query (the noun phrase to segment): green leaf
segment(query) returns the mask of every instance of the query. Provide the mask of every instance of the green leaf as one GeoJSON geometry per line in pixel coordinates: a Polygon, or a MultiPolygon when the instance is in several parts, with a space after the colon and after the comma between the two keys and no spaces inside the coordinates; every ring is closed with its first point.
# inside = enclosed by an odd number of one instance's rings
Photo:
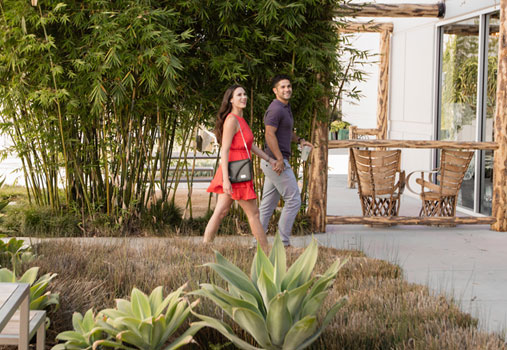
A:
{"type": "Polygon", "coordinates": [[[259,276],[258,283],[258,287],[265,305],[267,307],[272,299],[278,294],[277,288],[276,287],[274,283],[267,275],[264,271],[264,269],[261,269],[260,278],[259,276]]]}
{"type": "Polygon", "coordinates": [[[86,344],[86,340],[83,335],[75,331],[66,331],[59,333],[56,337],[57,340],[68,341],[86,344]]]}
{"type": "Polygon", "coordinates": [[[285,276],[286,270],[287,269],[286,264],[286,254],[285,249],[281,240],[279,233],[277,233],[269,256],[269,259],[274,267],[274,276],[273,280],[279,292],[281,290],[282,281],[285,276]]]}
{"type": "Polygon", "coordinates": [[[26,271],[21,278],[20,278],[18,282],[23,283],[28,283],[31,285],[36,280],[39,269],[39,267],[33,267],[26,271]]]}
{"type": "Polygon", "coordinates": [[[233,285],[240,290],[246,291],[248,293],[254,296],[259,303],[262,303],[262,299],[258,291],[253,284],[243,272],[239,273],[237,272],[238,268],[232,269],[223,265],[212,263],[208,263],[204,266],[209,266],[214,270],[225,280],[229,283],[233,285]]]}
{"type": "Polygon", "coordinates": [[[259,276],[262,270],[263,272],[269,277],[269,279],[274,280],[274,271],[273,266],[271,262],[266,255],[258,243],[257,250],[257,252],[255,256],[254,261],[251,263],[256,265],[256,271],[259,276]]]}
{"type": "Polygon", "coordinates": [[[306,298],[303,303],[303,306],[301,312],[301,316],[303,317],[307,315],[316,315],[318,312],[321,306],[328,294],[328,291],[324,291],[316,295],[311,298],[306,298]]]}
{"type": "Polygon", "coordinates": [[[272,343],[279,346],[283,345],[286,335],[289,330],[292,326],[292,317],[289,311],[287,306],[287,302],[289,297],[287,292],[279,294],[270,302],[268,309],[266,321],[267,327],[268,328],[272,343]]]}
{"type": "Polygon", "coordinates": [[[317,241],[313,238],[310,244],[296,261],[292,265],[287,272],[282,282],[282,290],[289,289],[294,289],[307,282],[315,265],[317,258],[318,252],[317,241]]]}
{"type": "Polygon", "coordinates": [[[348,259],[341,261],[339,260],[335,261],[315,284],[312,288],[309,295],[310,298],[329,288],[332,284],[339,270],[347,263],[348,259]]]}
{"type": "Polygon", "coordinates": [[[239,325],[246,331],[251,334],[258,344],[264,348],[271,346],[271,342],[269,338],[269,333],[264,319],[257,314],[248,309],[240,308],[233,308],[233,320],[239,325]]]}
{"type": "Polygon", "coordinates": [[[338,302],[334,304],[332,308],[330,309],[326,315],[324,320],[321,326],[317,332],[298,346],[296,350],[302,350],[306,348],[312,344],[321,334],[333,319],[338,311],[344,306],[347,301],[347,299],[345,298],[341,298],[338,302]]]}
{"type": "Polygon", "coordinates": [[[211,317],[206,316],[198,314],[194,314],[203,321],[192,323],[194,325],[204,327],[209,327],[214,329],[221,333],[225,337],[234,343],[238,348],[246,350],[263,350],[263,349],[255,347],[244,341],[234,334],[230,326],[222,322],[211,317]]]}
{"type": "MultiPolygon", "coordinates": [[[[82,334],[86,333],[86,331],[82,324],[83,322],[83,316],[78,312],[74,312],[72,318],[72,323],[74,330],[75,330],[79,333],[82,334]]],[[[90,308],[85,315],[92,310],[90,308]]]]}
{"type": "Polygon", "coordinates": [[[3,269],[0,269],[0,282],[3,282],[12,283],[16,282],[16,279],[13,273],[9,270],[5,268],[1,268],[3,269]]]}
{"type": "Polygon", "coordinates": [[[163,309],[159,311],[158,309],[161,304],[162,304],[163,300],[163,287],[161,286],[157,286],[152,292],[149,297],[149,300],[150,308],[153,312],[152,316],[156,316],[161,313],[163,309]]]}
{"type": "Polygon", "coordinates": [[[204,325],[202,324],[198,324],[192,323],[188,329],[180,336],[173,341],[165,350],[175,350],[179,348],[192,342],[193,338],[193,337],[200,329],[204,327],[204,325]]]}
{"type": "Polygon", "coordinates": [[[152,316],[152,313],[148,297],[142,292],[136,288],[134,288],[131,294],[132,310],[135,316],[141,320],[152,316]]]}
{"type": "Polygon", "coordinates": [[[307,316],[302,319],[293,325],[287,334],[283,345],[283,349],[296,349],[307,339],[314,333],[317,327],[317,321],[315,316],[307,316]]]}
{"type": "Polygon", "coordinates": [[[307,282],[299,287],[288,291],[288,296],[289,294],[287,305],[289,311],[294,321],[300,320],[299,313],[302,305],[305,298],[308,294],[308,290],[314,281],[314,277],[307,282]]]}

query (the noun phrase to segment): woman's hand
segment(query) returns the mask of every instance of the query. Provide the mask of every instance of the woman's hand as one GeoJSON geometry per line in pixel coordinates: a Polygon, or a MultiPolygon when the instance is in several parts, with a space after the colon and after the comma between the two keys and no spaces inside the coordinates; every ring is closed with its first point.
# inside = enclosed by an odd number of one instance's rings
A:
{"type": "Polygon", "coordinates": [[[223,185],[222,183],[223,191],[224,193],[229,195],[230,196],[231,196],[233,192],[232,185],[229,179],[225,179],[224,181],[223,179],[223,185]]]}
{"type": "Polygon", "coordinates": [[[268,161],[271,166],[273,170],[275,169],[276,165],[277,164],[275,159],[270,157],[268,160],[268,161]]]}

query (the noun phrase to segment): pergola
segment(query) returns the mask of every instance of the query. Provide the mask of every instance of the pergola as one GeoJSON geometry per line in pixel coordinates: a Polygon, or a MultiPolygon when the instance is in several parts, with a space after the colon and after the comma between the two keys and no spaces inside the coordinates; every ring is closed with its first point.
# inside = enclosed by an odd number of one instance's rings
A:
{"type": "MultiPolygon", "coordinates": [[[[313,230],[324,233],[327,224],[490,224],[493,230],[507,232],[507,16],[507,0],[500,0],[500,14],[497,95],[494,136],[495,142],[466,142],[423,140],[387,140],[388,96],[390,40],[393,27],[392,23],[358,22],[350,22],[343,32],[379,32],[381,37],[380,42],[380,58],[377,115],[377,127],[373,129],[353,129],[356,134],[375,135],[378,140],[358,140],[328,141],[327,122],[318,122],[312,138],[316,146],[312,155],[312,165],[310,170],[309,199],[308,213],[312,221],[313,230]],[[327,216],[326,210],[327,198],[327,190],[328,148],[350,148],[352,147],[422,148],[494,150],[493,185],[492,216],[488,217],[369,217],[357,216],[353,217],[327,216]]],[[[348,5],[341,8],[342,13],[348,14],[352,17],[443,17],[445,13],[445,4],[441,2],[433,4],[366,4],[348,5]]],[[[465,31],[471,28],[456,28],[457,31],[465,31]]]]}

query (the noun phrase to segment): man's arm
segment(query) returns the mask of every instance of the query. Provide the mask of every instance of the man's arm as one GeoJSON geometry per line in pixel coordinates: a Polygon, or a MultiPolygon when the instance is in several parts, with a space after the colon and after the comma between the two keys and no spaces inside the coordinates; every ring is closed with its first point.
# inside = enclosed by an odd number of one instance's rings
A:
{"type": "Polygon", "coordinates": [[[266,125],[266,129],[265,134],[266,142],[269,148],[275,157],[276,159],[276,164],[273,170],[279,174],[283,171],[284,167],[284,163],[283,156],[280,150],[276,134],[277,127],[272,126],[270,125],[266,125]]]}

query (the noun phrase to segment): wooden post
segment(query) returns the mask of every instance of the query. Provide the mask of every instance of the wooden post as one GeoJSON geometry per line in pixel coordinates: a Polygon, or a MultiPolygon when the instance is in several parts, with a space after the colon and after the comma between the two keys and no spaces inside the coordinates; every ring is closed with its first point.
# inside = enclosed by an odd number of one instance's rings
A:
{"type": "MultiPolygon", "coordinates": [[[[328,169],[328,121],[316,120],[313,138],[313,142],[314,148],[311,154],[311,163],[309,181],[309,199],[308,214],[310,218],[312,226],[312,230],[316,232],[325,232],[326,228],[327,204],[327,191],[328,169]]],[[[326,98],[324,102],[326,106],[326,111],[330,101],[326,98]]]]}
{"type": "Polygon", "coordinates": [[[495,119],[495,140],[500,147],[494,153],[493,180],[493,191],[492,214],[497,220],[492,226],[492,230],[506,232],[507,230],[507,0],[500,0],[500,25],[498,62],[497,101],[495,119]]]}
{"type": "Polygon", "coordinates": [[[336,12],[337,16],[371,17],[444,17],[445,13],[445,5],[442,1],[434,4],[394,4],[368,3],[346,4],[342,4],[336,12]]]}
{"type": "Polygon", "coordinates": [[[377,129],[379,130],[378,139],[386,139],[387,135],[388,115],[388,97],[389,93],[388,89],[389,85],[389,72],[390,52],[391,34],[387,29],[381,32],[380,45],[380,53],[379,78],[378,92],[377,115],[377,129]]]}

